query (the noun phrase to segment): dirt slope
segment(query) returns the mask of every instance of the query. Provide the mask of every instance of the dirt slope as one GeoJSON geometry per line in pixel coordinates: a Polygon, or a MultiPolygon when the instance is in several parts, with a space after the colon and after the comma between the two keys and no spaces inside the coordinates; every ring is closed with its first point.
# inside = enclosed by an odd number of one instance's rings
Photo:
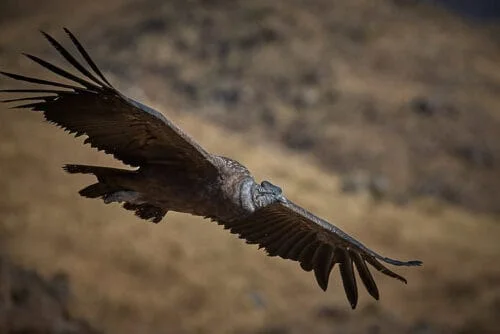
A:
{"type": "MultiPolygon", "coordinates": [[[[20,59],[18,52],[39,50],[43,56],[48,49],[33,31],[40,27],[51,31],[70,22],[120,88],[163,111],[211,151],[233,157],[248,165],[259,179],[265,178],[281,185],[288,196],[361,239],[367,245],[394,257],[422,259],[424,268],[400,271],[410,280],[407,286],[379,275],[382,301],[375,303],[362,293],[358,311],[350,312],[340,287],[338,272],[333,272],[330,290],[323,294],[310,274],[304,273],[292,262],[267,257],[214,225],[194,217],[169,213],[164,225],[145,224],[117,207],[79,198],[76,191],[88,183],[91,178],[64,175],[59,167],[66,162],[113,164],[109,159],[88,149],[51,126],[42,124],[40,115],[0,109],[0,187],[5,195],[0,198],[0,232],[2,244],[14,260],[50,276],[59,271],[67,273],[74,289],[72,312],[89,320],[92,325],[111,333],[285,333],[378,332],[409,333],[493,332],[500,325],[495,316],[500,312],[500,269],[498,265],[500,226],[496,218],[471,213],[433,201],[423,200],[401,207],[388,203],[377,203],[365,194],[346,196],[340,192],[343,180],[311,162],[310,157],[283,147],[279,140],[263,142],[259,135],[266,131],[268,139],[280,139],[285,125],[298,119],[287,100],[266,95],[261,102],[272,110],[256,109],[265,120],[243,123],[237,113],[248,112],[259,99],[224,107],[233,96],[226,91],[213,102],[205,96],[225,79],[229,88],[234,85],[211,57],[197,59],[190,55],[198,40],[198,23],[168,30],[173,37],[166,38],[161,23],[150,18],[169,14],[176,2],[158,7],[158,1],[147,7],[134,2],[111,1],[105,6],[92,1],[68,11],[68,5],[42,6],[35,13],[2,18],[0,44],[2,68],[38,73],[35,67],[20,59]],[[248,130],[242,134],[213,123],[224,122],[231,128],[248,130]],[[132,35],[141,21],[146,32],[132,35]],[[168,71],[181,71],[169,81],[168,71]],[[203,117],[188,112],[199,111],[203,117]]],[[[454,67],[444,67],[429,84],[405,80],[404,62],[422,63],[416,59],[386,58],[388,50],[408,47],[389,40],[379,45],[384,75],[374,76],[373,67],[354,66],[346,60],[371,62],[358,48],[338,51],[339,90],[344,110],[358,107],[357,100],[379,101],[378,114],[386,104],[394,112],[418,92],[432,91],[434,80],[453,81],[454,67]],[[396,69],[403,71],[402,79],[394,74],[396,69]]],[[[306,118],[312,124],[334,126],[334,130],[314,130],[321,142],[328,135],[359,133],[359,146],[380,138],[376,146],[385,150],[386,144],[408,146],[404,135],[381,136],[386,130],[396,128],[400,123],[381,122],[382,129],[356,125],[336,111],[332,119],[306,118]],[[372,130],[381,135],[364,136],[372,130]]],[[[254,74],[243,77],[254,91],[259,89],[257,77],[273,70],[299,76],[294,68],[308,68],[286,64],[286,51],[251,49],[253,61],[234,60],[240,69],[254,74]]],[[[314,68],[332,69],[328,53],[302,51],[310,38],[319,43],[313,32],[320,26],[312,13],[295,11],[303,2],[295,1],[296,7],[279,4],[271,12],[301,17],[301,28],[294,31],[302,40],[287,45],[305,58],[305,64],[317,64],[316,54],[325,57],[325,65],[314,68]]],[[[490,80],[474,88],[480,74],[463,70],[460,75],[471,75],[456,84],[471,90],[472,99],[495,107],[496,72],[489,56],[480,55],[474,68],[490,80]]],[[[471,120],[471,126],[489,142],[499,115],[487,112],[471,120]]],[[[425,122],[439,125],[441,114],[425,118],[398,119],[416,136],[425,122]]],[[[187,8],[180,6],[174,27],[181,22],[197,22],[197,10],[191,17],[187,8]]],[[[495,167],[487,167],[479,173],[493,184],[495,167]]],[[[332,17],[362,13],[354,7],[332,17]]],[[[479,36],[475,32],[463,27],[463,36],[479,36]]],[[[205,5],[216,6],[219,1],[204,1],[205,5]]],[[[294,80],[289,81],[287,90],[295,89],[294,80]]],[[[416,67],[405,69],[413,76],[416,67]]],[[[443,156],[441,148],[432,154],[443,156]]],[[[232,20],[221,13],[222,20],[232,20]]],[[[404,164],[415,165],[412,159],[404,164]]],[[[383,31],[396,33],[388,27],[383,31]]]]}

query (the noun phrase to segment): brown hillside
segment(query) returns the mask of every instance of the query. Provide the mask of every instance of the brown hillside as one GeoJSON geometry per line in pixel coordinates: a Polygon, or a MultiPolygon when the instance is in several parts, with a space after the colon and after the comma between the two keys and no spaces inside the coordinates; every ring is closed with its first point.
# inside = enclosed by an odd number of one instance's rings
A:
{"type": "MultiPolygon", "coordinates": [[[[59,166],[70,161],[110,165],[115,163],[45,123],[39,115],[17,110],[0,109],[0,218],[1,243],[13,261],[34,268],[48,278],[58,271],[66,272],[73,287],[72,313],[108,333],[456,333],[494,332],[500,324],[500,268],[498,264],[500,229],[497,217],[480,214],[433,200],[421,199],[404,206],[375,201],[363,191],[347,197],[341,190],[349,182],[341,173],[354,172],[363,184],[389,184],[374,190],[403,202],[409,194],[427,193],[425,179],[439,196],[470,208],[494,212],[498,198],[498,86],[498,48],[491,28],[474,27],[424,6],[405,7],[383,0],[375,7],[371,1],[277,1],[229,2],[221,1],[112,1],[104,3],[91,1],[79,4],[54,1],[20,3],[6,0],[0,19],[0,52],[2,69],[40,75],[44,73],[18,55],[22,50],[49,57],[55,56],[36,32],[40,27],[60,37],[60,26],[68,26],[75,31],[118,87],[164,112],[211,151],[236,158],[248,166],[259,179],[267,179],[282,186],[287,196],[362,240],[365,244],[389,256],[424,260],[424,267],[399,270],[410,282],[406,286],[378,274],[382,300],[376,304],[362,291],[359,309],[350,312],[335,270],[328,293],[318,289],[312,275],[301,271],[295,263],[267,257],[210,222],[184,215],[169,213],[163,225],[146,224],[119,208],[80,198],[77,193],[91,178],[64,175],[59,166]],[[458,149],[461,144],[475,148],[471,151],[458,149]]],[[[12,87],[12,83],[2,79],[1,87],[12,87]]]]}

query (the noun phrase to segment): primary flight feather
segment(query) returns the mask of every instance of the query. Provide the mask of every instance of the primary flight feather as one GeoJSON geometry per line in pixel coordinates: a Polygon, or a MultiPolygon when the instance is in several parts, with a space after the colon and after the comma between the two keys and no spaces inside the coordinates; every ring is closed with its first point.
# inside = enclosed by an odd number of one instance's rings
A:
{"type": "Polygon", "coordinates": [[[112,155],[124,163],[138,168],[134,170],[82,165],[65,165],[65,170],[70,173],[94,174],[98,180],[78,192],[85,197],[102,199],[105,203],[120,202],[125,209],[133,211],[140,218],[157,223],[170,211],[189,213],[211,219],[249,243],[265,249],[269,255],[297,261],[303,270],[313,272],[320,287],[326,291],[331,270],[338,264],[345,292],[352,308],[356,307],[358,296],[355,269],[370,295],[378,300],[379,291],[367,264],[383,273],[406,283],[405,279],[387,268],[383,263],[399,266],[418,266],[420,261],[400,261],[381,256],[368,248],[335,226],[309,212],[287,199],[280,188],[267,181],[258,184],[247,169],[235,160],[209,153],[162,114],[122,94],[112,86],[74,35],[69,30],[64,29],[86,65],[79,61],[50,35],[41,32],[60,54],[80,75],[78,76],[33,55],[24,55],[54,73],[72,82],[67,84],[4,72],[0,72],[10,78],[39,85],[48,88],[0,90],[5,93],[28,93],[37,95],[6,99],[1,102],[20,103],[13,108],[25,108],[42,112],[46,120],[63,128],[76,136],[86,135],[85,143],[112,155]]]}

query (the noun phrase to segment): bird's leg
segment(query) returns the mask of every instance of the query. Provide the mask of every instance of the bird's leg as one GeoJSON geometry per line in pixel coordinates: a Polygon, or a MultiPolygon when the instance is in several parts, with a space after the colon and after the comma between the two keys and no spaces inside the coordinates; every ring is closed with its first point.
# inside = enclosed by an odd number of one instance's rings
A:
{"type": "Polygon", "coordinates": [[[121,190],[123,191],[118,191],[108,194],[103,197],[105,203],[108,204],[113,202],[117,202],[119,203],[124,202],[123,207],[127,210],[135,211],[135,214],[139,217],[146,220],[156,223],[160,222],[163,217],[164,217],[168,210],[152,205],[148,203],[141,198],[141,194],[135,191],[129,191],[121,190]]]}

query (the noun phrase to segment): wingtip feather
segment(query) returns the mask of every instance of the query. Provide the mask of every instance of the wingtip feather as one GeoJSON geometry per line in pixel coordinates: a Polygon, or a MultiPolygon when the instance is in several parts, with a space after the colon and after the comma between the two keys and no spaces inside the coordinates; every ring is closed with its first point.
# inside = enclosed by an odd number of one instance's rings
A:
{"type": "Polygon", "coordinates": [[[48,40],[50,41],[54,38],[51,35],[44,31],[40,29],[39,32],[48,40]]]}
{"type": "Polygon", "coordinates": [[[14,74],[12,73],[7,72],[3,71],[0,71],[0,74],[5,75],[3,76],[12,77],[10,76],[14,74]]]}
{"type": "Polygon", "coordinates": [[[98,76],[100,78],[111,88],[113,87],[110,82],[109,82],[95,63],[90,56],[83,46],[76,37],[70,30],[65,27],[63,29],[69,37],[74,45],[83,57],[87,63],[91,68],[98,76]]]}
{"type": "Polygon", "coordinates": [[[354,274],[353,263],[346,249],[337,249],[338,259],[339,263],[339,267],[344,288],[345,293],[348,300],[352,308],[355,309],[358,301],[358,292],[355,275],[354,274]]]}
{"type": "Polygon", "coordinates": [[[385,257],[378,258],[386,263],[397,266],[419,266],[423,265],[423,262],[419,260],[403,261],[393,259],[385,257]]]}
{"type": "Polygon", "coordinates": [[[419,260],[411,260],[413,261],[408,261],[408,266],[422,266],[423,264],[423,262],[419,260]]]}

